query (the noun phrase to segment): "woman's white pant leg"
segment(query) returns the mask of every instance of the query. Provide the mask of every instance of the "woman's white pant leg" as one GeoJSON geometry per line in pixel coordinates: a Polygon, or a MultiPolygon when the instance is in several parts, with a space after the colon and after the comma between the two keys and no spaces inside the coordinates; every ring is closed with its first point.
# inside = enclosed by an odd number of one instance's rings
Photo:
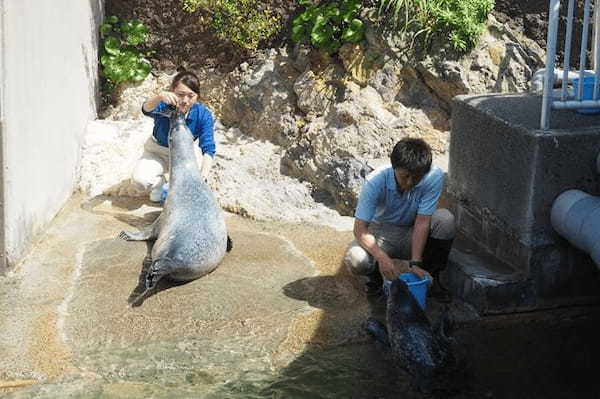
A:
{"type": "Polygon", "coordinates": [[[168,170],[168,149],[155,148],[160,146],[151,139],[152,143],[146,143],[144,152],[134,168],[132,179],[133,183],[141,189],[148,192],[165,182],[164,175],[168,170]],[[166,160],[165,158],[165,154],[160,154],[165,152],[166,149],[166,160]]]}

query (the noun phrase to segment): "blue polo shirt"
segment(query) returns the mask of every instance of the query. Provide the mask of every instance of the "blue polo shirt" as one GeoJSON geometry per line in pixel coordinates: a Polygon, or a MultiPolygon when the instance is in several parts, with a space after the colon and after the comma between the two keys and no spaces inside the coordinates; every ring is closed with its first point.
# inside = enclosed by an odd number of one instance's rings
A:
{"type": "MultiPolygon", "coordinates": [[[[198,139],[198,144],[201,149],[203,154],[208,154],[214,158],[216,147],[214,137],[214,120],[210,111],[203,105],[199,103],[194,103],[186,117],[186,124],[191,131],[195,139],[198,139]]],[[[154,119],[153,136],[160,145],[164,147],[168,147],[168,135],[170,128],[169,118],[159,113],[166,111],[168,104],[160,102],[153,111],[147,112],[142,108],[143,114],[154,119]]]]}
{"type": "Polygon", "coordinates": [[[386,223],[403,226],[412,226],[417,215],[432,215],[435,211],[442,192],[444,180],[444,173],[439,167],[433,166],[417,185],[407,192],[400,193],[397,188],[393,170],[391,165],[384,165],[371,172],[367,177],[361,191],[354,217],[367,222],[386,223]]]}

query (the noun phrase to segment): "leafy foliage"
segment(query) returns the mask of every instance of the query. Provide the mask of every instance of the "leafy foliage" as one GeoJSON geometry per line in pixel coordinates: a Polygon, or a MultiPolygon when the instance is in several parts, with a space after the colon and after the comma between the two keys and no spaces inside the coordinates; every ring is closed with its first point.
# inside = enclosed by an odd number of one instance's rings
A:
{"type": "Polygon", "coordinates": [[[137,20],[124,21],[119,24],[119,20],[116,16],[112,16],[105,19],[100,28],[102,40],[102,54],[100,59],[104,74],[111,85],[115,85],[122,82],[129,81],[138,82],[144,80],[151,70],[151,64],[144,58],[145,56],[137,47],[146,41],[148,33],[147,27],[137,20]]]}
{"type": "Polygon", "coordinates": [[[299,4],[307,8],[293,20],[292,33],[292,40],[299,42],[309,42],[316,48],[321,48],[326,50],[330,53],[334,53],[341,47],[344,42],[356,43],[362,40],[364,36],[364,23],[359,17],[359,13],[361,9],[361,4],[360,0],[347,0],[333,1],[318,5],[309,0],[299,0],[299,4]]]}
{"type": "Polygon", "coordinates": [[[389,16],[394,26],[403,32],[412,34],[414,42],[419,37],[427,45],[434,35],[444,35],[448,38],[454,49],[461,51],[467,51],[473,48],[484,28],[487,17],[494,7],[494,0],[379,0],[379,14],[389,16]]]}
{"type": "Polygon", "coordinates": [[[222,39],[227,40],[240,47],[251,50],[258,48],[259,43],[272,37],[281,30],[278,18],[268,9],[261,9],[258,4],[258,0],[182,0],[184,10],[190,12],[194,12],[200,9],[212,16],[210,24],[215,31],[222,39]]]}

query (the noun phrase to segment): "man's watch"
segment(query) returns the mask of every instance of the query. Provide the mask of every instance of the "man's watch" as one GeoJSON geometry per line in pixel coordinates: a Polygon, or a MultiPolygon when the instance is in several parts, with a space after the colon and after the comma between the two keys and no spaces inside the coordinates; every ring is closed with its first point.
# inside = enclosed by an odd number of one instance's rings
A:
{"type": "Polygon", "coordinates": [[[412,268],[414,266],[420,267],[420,269],[423,265],[423,261],[417,260],[410,260],[409,263],[409,268],[412,268]]]}

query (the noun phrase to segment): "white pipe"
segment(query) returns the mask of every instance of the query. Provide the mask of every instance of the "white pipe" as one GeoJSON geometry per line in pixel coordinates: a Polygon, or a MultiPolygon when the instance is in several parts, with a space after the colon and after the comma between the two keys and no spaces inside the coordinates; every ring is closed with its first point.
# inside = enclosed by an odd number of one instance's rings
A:
{"type": "MultiPolygon", "coordinates": [[[[545,68],[541,68],[534,73],[530,81],[530,87],[529,92],[537,94],[541,94],[543,90],[545,72],[546,72],[545,68]]],[[[556,67],[553,71],[554,77],[554,82],[557,84],[562,84],[564,77],[564,70],[556,67]]],[[[569,70],[567,75],[568,83],[572,82],[573,79],[579,79],[580,75],[580,71],[573,71],[569,70]]],[[[585,76],[594,76],[594,70],[587,70],[583,72],[585,76]]],[[[560,96],[553,95],[552,98],[560,98],[560,96]]]]}
{"type": "Polygon", "coordinates": [[[567,190],[559,195],[555,200],[552,206],[551,215],[551,221],[553,228],[573,245],[578,248],[589,254],[599,269],[600,267],[600,197],[593,196],[579,190],[567,190]]]}

